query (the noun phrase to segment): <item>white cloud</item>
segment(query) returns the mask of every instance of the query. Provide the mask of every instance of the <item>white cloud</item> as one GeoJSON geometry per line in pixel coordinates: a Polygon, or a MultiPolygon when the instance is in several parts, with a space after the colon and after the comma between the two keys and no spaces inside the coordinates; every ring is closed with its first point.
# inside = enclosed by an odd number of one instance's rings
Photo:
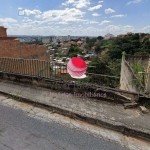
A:
{"type": "Polygon", "coordinates": [[[65,25],[69,23],[65,22],[58,22],[58,24],[64,24],[65,25]]]}
{"type": "Polygon", "coordinates": [[[112,18],[122,18],[128,16],[126,15],[121,14],[119,15],[114,15],[110,17],[112,18]]]}
{"type": "Polygon", "coordinates": [[[43,19],[43,23],[50,22],[78,22],[87,21],[83,19],[82,19],[85,13],[86,12],[82,12],[81,10],[74,8],[67,8],[63,10],[50,10],[45,12],[41,15],[41,19],[43,19]]]}
{"type": "Polygon", "coordinates": [[[33,9],[35,10],[24,9],[24,13],[28,16],[33,15],[39,15],[43,13],[39,10],[33,9]]]}
{"type": "Polygon", "coordinates": [[[100,22],[94,21],[89,21],[85,24],[98,24],[100,22]]]}
{"type": "Polygon", "coordinates": [[[105,1],[98,1],[98,3],[103,3],[105,1]]]}
{"type": "Polygon", "coordinates": [[[10,18],[0,18],[0,22],[3,23],[17,23],[17,20],[10,18]]]}
{"type": "Polygon", "coordinates": [[[112,21],[105,20],[103,21],[98,25],[102,25],[110,23],[112,21]]]}
{"type": "Polygon", "coordinates": [[[104,29],[108,32],[112,33],[116,32],[120,32],[121,31],[121,27],[114,25],[110,25],[108,26],[104,29]]]}
{"type": "Polygon", "coordinates": [[[92,11],[97,10],[101,8],[102,6],[100,3],[99,5],[92,7],[91,7],[87,10],[92,11]]]}
{"type": "Polygon", "coordinates": [[[39,15],[34,16],[37,18],[41,18],[43,16],[39,15]]]}
{"type": "Polygon", "coordinates": [[[109,33],[114,34],[112,35],[124,34],[128,32],[133,32],[137,33],[138,32],[136,31],[144,33],[143,32],[147,33],[150,32],[150,26],[144,27],[145,28],[135,29],[133,26],[129,25],[124,26],[118,25],[109,25],[103,28],[93,27],[92,24],[88,27],[85,27],[83,24],[81,27],[81,24],[76,26],[71,26],[67,25],[62,26],[62,25],[59,26],[55,24],[54,25],[38,26],[34,26],[31,24],[27,24],[27,23],[25,24],[12,24],[11,26],[7,25],[8,29],[8,34],[12,34],[27,35],[50,35],[52,34],[57,36],[65,35],[69,35],[71,34],[77,36],[80,34],[80,35],[93,36],[97,36],[101,35],[103,36],[109,33]]]}
{"type": "MultiPolygon", "coordinates": [[[[105,10],[105,13],[111,15],[107,15],[107,19],[103,19],[103,21],[99,22],[99,20],[96,20],[98,17],[95,20],[95,17],[91,20],[87,18],[84,18],[86,12],[83,11],[75,7],[74,8],[70,7],[72,8],[65,8],[61,10],[50,10],[42,13],[40,10],[35,11],[36,9],[35,10],[31,10],[20,8],[17,9],[20,10],[28,10],[21,23],[18,23],[16,19],[10,18],[4,18],[0,17],[0,24],[5,26],[8,30],[8,34],[33,35],[54,35],[58,36],[65,35],[72,35],[79,36],[77,35],[95,36],[102,35],[102,36],[108,33],[114,34],[115,35],[120,34],[124,34],[128,32],[143,32],[150,33],[150,26],[143,27],[138,29],[133,26],[129,25],[121,26],[123,25],[112,25],[111,22],[110,18],[121,18],[127,16],[127,15],[120,14],[116,15],[110,13],[112,13],[116,11],[110,8],[109,8],[105,10]],[[31,21],[30,15],[35,15],[33,16],[31,21]]],[[[80,1],[78,0],[69,0],[67,1],[71,4],[67,4],[67,5],[76,6],[74,5],[78,3],[75,3],[80,1]]],[[[94,11],[90,14],[93,16],[99,16],[101,15],[95,11],[94,11]]],[[[79,6],[76,5],[77,7],[81,7],[79,6]]]]}
{"type": "Polygon", "coordinates": [[[62,3],[62,6],[67,6],[67,4],[66,3],[62,3]]]}
{"type": "Polygon", "coordinates": [[[90,5],[90,0],[68,0],[64,3],[61,4],[64,6],[72,5],[77,8],[82,8],[86,7],[90,5]]]}
{"type": "Polygon", "coordinates": [[[97,13],[93,13],[92,16],[99,16],[101,15],[97,13]]]}
{"type": "Polygon", "coordinates": [[[75,4],[76,8],[80,8],[87,7],[89,4],[90,6],[90,1],[88,0],[80,0],[75,4]]]}
{"type": "Polygon", "coordinates": [[[28,18],[24,18],[26,19],[22,20],[22,22],[31,22],[32,20],[28,18]]]}
{"type": "Polygon", "coordinates": [[[105,13],[108,14],[114,13],[115,11],[113,9],[109,8],[107,9],[105,9],[105,13]]]}
{"type": "Polygon", "coordinates": [[[127,32],[133,32],[134,31],[134,27],[129,25],[127,25],[123,27],[123,30],[127,32]]]}
{"type": "Polygon", "coordinates": [[[150,35],[150,26],[148,26],[143,28],[142,27],[141,32],[149,33],[150,35]]]}
{"type": "Polygon", "coordinates": [[[23,10],[23,8],[19,7],[18,10],[23,10]]]}
{"type": "Polygon", "coordinates": [[[128,5],[132,4],[136,4],[142,2],[142,0],[132,0],[134,1],[130,1],[126,4],[128,5]]]}
{"type": "Polygon", "coordinates": [[[23,20],[23,25],[28,25],[35,26],[43,24],[43,22],[42,21],[34,20],[29,20],[31,19],[27,20],[29,21],[23,20]]]}

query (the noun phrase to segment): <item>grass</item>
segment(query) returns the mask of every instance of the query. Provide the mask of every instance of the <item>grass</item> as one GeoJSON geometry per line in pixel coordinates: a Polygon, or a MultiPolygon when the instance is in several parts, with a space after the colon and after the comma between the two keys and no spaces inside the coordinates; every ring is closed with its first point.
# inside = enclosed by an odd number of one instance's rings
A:
{"type": "Polygon", "coordinates": [[[142,65],[141,61],[139,61],[136,63],[131,64],[131,66],[134,72],[140,83],[143,83],[141,84],[145,85],[146,74],[145,70],[146,70],[144,66],[142,65]]]}
{"type": "Polygon", "coordinates": [[[17,99],[19,99],[19,97],[21,93],[16,93],[16,94],[12,96],[12,98],[17,99]]]}

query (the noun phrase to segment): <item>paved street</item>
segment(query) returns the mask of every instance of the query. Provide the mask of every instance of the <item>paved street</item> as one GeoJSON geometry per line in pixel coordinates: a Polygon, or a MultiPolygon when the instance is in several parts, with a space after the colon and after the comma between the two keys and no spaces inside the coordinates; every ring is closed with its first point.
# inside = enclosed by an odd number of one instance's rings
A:
{"type": "Polygon", "coordinates": [[[87,133],[62,125],[52,121],[48,122],[45,122],[35,118],[27,116],[23,111],[4,106],[0,104],[0,150],[125,150],[125,148],[123,148],[119,145],[100,139],[93,136],[87,133]]]}

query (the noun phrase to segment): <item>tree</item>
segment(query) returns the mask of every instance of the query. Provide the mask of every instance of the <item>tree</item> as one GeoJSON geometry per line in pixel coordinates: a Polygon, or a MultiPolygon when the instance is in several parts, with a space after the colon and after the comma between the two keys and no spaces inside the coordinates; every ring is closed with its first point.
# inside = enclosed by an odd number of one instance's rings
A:
{"type": "Polygon", "coordinates": [[[102,36],[98,36],[97,39],[100,41],[104,39],[102,36]]]}
{"type": "Polygon", "coordinates": [[[122,57],[122,50],[118,47],[113,47],[113,49],[109,50],[108,53],[107,53],[112,60],[115,59],[121,59],[122,57]]]}
{"type": "Polygon", "coordinates": [[[94,69],[93,67],[89,68],[88,68],[87,72],[94,72],[96,74],[109,74],[110,72],[110,70],[107,66],[106,62],[105,62],[97,56],[98,57],[93,57],[91,60],[90,66],[94,66],[94,69]]]}
{"type": "Polygon", "coordinates": [[[60,43],[59,45],[58,43],[57,47],[61,47],[60,43]]]}
{"type": "Polygon", "coordinates": [[[100,47],[101,46],[96,46],[95,48],[95,52],[98,53],[100,53],[102,51],[100,47]]]}
{"type": "Polygon", "coordinates": [[[89,49],[89,45],[87,44],[85,44],[84,47],[85,49],[89,49]]]}
{"type": "Polygon", "coordinates": [[[89,44],[88,42],[90,48],[93,47],[96,41],[96,38],[93,38],[89,40],[89,44]]]}
{"type": "Polygon", "coordinates": [[[70,49],[69,50],[68,56],[71,57],[76,57],[78,53],[79,54],[82,54],[82,51],[79,47],[71,45],[70,49]]]}
{"type": "Polygon", "coordinates": [[[90,40],[89,37],[86,37],[86,43],[88,44],[90,40]]]}
{"type": "Polygon", "coordinates": [[[129,43],[123,43],[122,46],[122,50],[127,53],[131,53],[130,52],[132,48],[131,44],[129,43]]]}

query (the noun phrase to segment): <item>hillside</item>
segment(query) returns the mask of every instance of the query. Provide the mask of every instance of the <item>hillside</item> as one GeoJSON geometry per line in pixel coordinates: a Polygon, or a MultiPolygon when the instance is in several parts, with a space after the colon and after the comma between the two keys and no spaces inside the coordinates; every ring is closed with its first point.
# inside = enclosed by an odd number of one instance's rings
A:
{"type": "MultiPolygon", "coordinates": [[[[93,71],[96,73],[109,75],[114,76],[120,77],[121,66],[121,62],[122,54],[124,51],[126,54],[137,55],[149,55],[150,53],[150,34],[140,33],[134,33],[136,34],[131,34],[124,36],[115,37],[115,38],[109,40],[105,40],[100,36],[96,38],[91,39],[87,38],[86,41],[87,45],[86,46],[90,48],[93,46],[95,46],[95,52],[97,53],[97,57],[96,58],[92,60],[91,64],[96,66],[95,70],[93,71]]],[[[118,84],[119,86],[119,80],[115,80],[118,84]]],[[[90,69],[87,71],[91,72],[92,70],[90,69]]]]}

